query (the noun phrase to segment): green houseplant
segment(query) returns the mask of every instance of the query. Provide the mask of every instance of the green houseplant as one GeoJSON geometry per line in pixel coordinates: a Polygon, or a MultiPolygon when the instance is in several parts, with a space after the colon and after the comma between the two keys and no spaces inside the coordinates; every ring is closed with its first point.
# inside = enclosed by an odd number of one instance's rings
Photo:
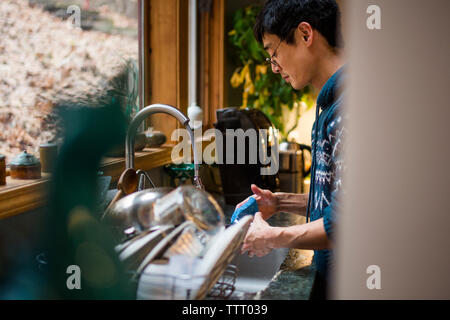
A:
{"type": "Polygon", "coordinates": [[[314,102],[310,93],[310,88],[307,87],[302,90],[295,90],[278,75],[271,72],[270,67],[266,62],[267,54],[262,45],[257,42],[253,34],[253,27],[257,15],[261,8],[260,6],[252,5],[245,8],[238,9],[233,15],[233,29],[228,32],[229,40],[235,50],[234,62],[237,67],[230,80],[232,87],[237,88],[243,86],[242,99],[242,107],[259,109],[268,116],[277,129],[279,129],[282,140],[287,140],[289,133],[297,127],[298,119],[303,111],[313,106],[314,102]],[[285,114],[294,112],[297,120],[290,127],[286,127],[285,114]]]}

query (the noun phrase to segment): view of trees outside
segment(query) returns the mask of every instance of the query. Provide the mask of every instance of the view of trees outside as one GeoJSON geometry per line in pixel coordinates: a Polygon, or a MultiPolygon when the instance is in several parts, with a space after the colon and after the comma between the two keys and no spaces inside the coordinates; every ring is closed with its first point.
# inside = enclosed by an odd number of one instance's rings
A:
{"type": "Polygon", "coordinates": [[[56,139],[54,118],[52,112],[59,101],[73,101],[104,94],[117,80],[119,74],[128,82],[122,88],[124,96],[131,95],[127,98],[137,105],[138,17],[138,0],[0,0],[0,154],[5,154],[8,163],[16,155],[25,150],[38,156],[39,145],[56,139]]]}

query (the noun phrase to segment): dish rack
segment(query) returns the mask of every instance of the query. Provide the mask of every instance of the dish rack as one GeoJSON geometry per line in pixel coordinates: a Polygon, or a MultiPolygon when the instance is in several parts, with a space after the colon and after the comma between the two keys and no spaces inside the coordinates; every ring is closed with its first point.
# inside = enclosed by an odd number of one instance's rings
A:
{"type": "Polygon", "coordinates": [[[138,289],[137,296],[138,300],[155,300],[159,299],[170,300],[200,300],[204,299],[211,300],[226,300],[235,292],[235,284],[238,270],[236,266],[229,264],[216,282],[213,278],[209,278],[202,276],[177,275],[159,274],[152,274],[146,275],[146,281],[141,280],[138,284],[142,287],[143,283],[152,287],[152,292],[146,294],[138,289]],[[195,289],[203,284],[207,290],[203,291],[195,289]]]}
{"type": "Polygon", "coordinates": [[[251,217],[246,216],[234,224],[222,230],[212,237],[206,251],[200,257],[175,255],[169,257],[165,256],[186,226],[181,225],[171,231],[165,238],[166,243],[162,241],[149,252],[134,272],[134,279],[137,283],[137,300],[159,300],[176,300],[227,299],[233,292],[238,269],[230,264],[237,252],[239,251],[251,222],[251,217]]]}
{"type": "Polygon", "coordinates": [[[229,298],[234,293],[235,289],[235,284],[238,273],[238,268],[234,265],[229,264],[226,268],[224,272],[216,283],[208,293],[206,298],[213,299],[224,300],[229,298]]]}

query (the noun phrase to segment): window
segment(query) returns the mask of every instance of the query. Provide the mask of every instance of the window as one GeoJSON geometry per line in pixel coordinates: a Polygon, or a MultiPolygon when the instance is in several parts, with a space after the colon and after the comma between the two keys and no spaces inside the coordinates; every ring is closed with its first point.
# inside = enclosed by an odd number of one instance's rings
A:
{"type": "Polygon", "coordinates": [[[54,118],[51,113],[59,101],[66,100],[90,99],[103,94],[112,88],[121,97],[126,113],[130,114],[138,108],[138,50],[138,0],[1,0],[0,5],[0,80],[0,154],[6,155],[8,163],[16,155],[24,150],[37,155],[39,145],[57,138],[54,118]]]}

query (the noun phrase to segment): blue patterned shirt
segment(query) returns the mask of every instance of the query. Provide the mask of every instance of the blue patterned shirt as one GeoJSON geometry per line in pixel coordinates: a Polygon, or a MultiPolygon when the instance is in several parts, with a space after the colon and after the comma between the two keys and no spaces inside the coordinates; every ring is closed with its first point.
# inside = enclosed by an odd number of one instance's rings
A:
{"type": "MultiPolygon", "coordinates": [[[[344,126],[344,117],[342,113],[343,87],[345,66],[337,71],[326,83],[321,90],[317,100],[316,120],[313,126],[312,133],[312,156],[311,185],[310,190],[308,215],[312,221],[322,218],[324,219],[324,226],[327,236],[332,240],[338,205],[338,195],[342,186],[342,173],[344,166],[342,155],[343,142],[342,141],[346,130],[344,126]],[[319,116],[319,109],[321,112],[319,116]]],[[[332,250],[315,250],[314,259],[318,272],[326,276],[328,273],[328,269],[332,254],[332,250]]]]}

